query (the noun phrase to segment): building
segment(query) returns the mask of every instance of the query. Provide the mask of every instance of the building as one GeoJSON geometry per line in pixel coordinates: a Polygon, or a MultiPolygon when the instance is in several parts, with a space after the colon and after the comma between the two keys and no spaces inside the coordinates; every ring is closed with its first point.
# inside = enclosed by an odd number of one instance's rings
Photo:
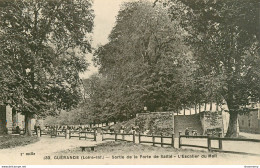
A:
{"type": "Polygon", "coordinates": [[[257,103],[251,99],[249,101],[249,105],[247,107],[251,109],[251,111],[249,113],[240,115],[238,117],[240,130],[243,132],[254,133],[260,133],[260,104],[259,102],[257,103]]]}

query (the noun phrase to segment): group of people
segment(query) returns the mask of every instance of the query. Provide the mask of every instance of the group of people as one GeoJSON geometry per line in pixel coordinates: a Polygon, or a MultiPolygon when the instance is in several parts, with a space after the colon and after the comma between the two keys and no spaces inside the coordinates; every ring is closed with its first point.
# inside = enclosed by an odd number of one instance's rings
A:
{"type": "MultiPolygon", "coordinates": [[[[134,132],[140,132],[140,129],[138,126],[132,126],[130,130],[128,127],[128,129],[123,126],[122,126],[119,128],[115,128],[115,126],[114,125],[102,127],[91,127],[88,125],[54,125],[50,126],[46,124],[44,130],[48,131],[49,130],[59,130],[66,131],[64,130],[79,131],[84,131],[91,132],[97,130],[102,130],[103,132],[112,133],[116,132],[121,133],[128,133],[132,134],[134,132]]],[[[144,130],[146,131],[142,131],[141,133],[145,135],[150,133],[150,130],[144,130]]],[[[35,124],[35,132],[38,129],[42,130],[41,129],[39,126],[38,128],[35,124]]]]}
{"type": "Polygon", "coordinates": [[[91,128],[87,126],[83,125],[85,126],[81,125],[63,125],[61,126],[62,125],[47,126],[46,124],[45,129],[46,130],[51,130],[55,129],[64,131],[67,130],[82,131],[92,131],[96,128],[91,128]]]}
{"type": "MultiPolygon", "coordinates": [[[[189,136],[190,134],[190,130],[188,126],[185,130],[185,135],[189,136]]],[[[191,130],[192,136],[197,136],[197,131],[196,130],[192,130],[192,132],[191,130]]]]}

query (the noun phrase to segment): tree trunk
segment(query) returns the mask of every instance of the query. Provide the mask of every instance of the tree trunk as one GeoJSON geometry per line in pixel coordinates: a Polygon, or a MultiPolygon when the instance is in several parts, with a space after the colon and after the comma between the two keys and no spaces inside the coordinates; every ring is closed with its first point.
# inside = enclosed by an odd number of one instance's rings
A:
{"type": "Polygon", "coordinates": [[[31,136],[32,135],[31,128],[31,123],[32,115],[27,113],[25,115],[25,135],[27,136],[31,136]]]}
{"type": "Polygon", "coordinates": [[[237,137],[238,135],[238,128],[237,130],[238,126],[237,120],[238,118],[238,113],[236,111],[232,111],[230,114],[230,116],[228,128],[227,132],[225,137],[237,137]]]}

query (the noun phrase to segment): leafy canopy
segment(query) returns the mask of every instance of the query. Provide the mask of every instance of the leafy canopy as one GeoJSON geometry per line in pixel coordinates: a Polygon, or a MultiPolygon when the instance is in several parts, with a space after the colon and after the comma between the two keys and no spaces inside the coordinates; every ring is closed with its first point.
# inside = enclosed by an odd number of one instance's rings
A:
{"type": "Polygon", "coordinates": [[[88,65],[85,59],[85,54],[91,51],[90,38],[90,33],[92,32],[94,15],[92,8],[92,1],[88,0],[49,0],[45,1],[37,0],[1,0],[0,3],[0,64],[0,82],[1,92],[0,101],[11,104],[15,109],[27,114],[34,114],[45,115],[52,114],[57,109],[68,109],[78,104],[81,97],[79,72],[84,72],[88,65]]]}

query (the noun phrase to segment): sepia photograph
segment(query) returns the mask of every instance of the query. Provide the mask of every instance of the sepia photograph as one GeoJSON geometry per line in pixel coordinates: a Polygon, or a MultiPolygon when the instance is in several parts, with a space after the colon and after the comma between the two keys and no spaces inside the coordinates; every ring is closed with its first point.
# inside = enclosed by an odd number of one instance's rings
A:
{"type": "Polygon", "coordinates": [[[31,165],[103,165],[229,165],[240,165],[245,168],[258,168],[260,164],[260,0],[0,0],[0,168],[25,168],[31,165]]]}

